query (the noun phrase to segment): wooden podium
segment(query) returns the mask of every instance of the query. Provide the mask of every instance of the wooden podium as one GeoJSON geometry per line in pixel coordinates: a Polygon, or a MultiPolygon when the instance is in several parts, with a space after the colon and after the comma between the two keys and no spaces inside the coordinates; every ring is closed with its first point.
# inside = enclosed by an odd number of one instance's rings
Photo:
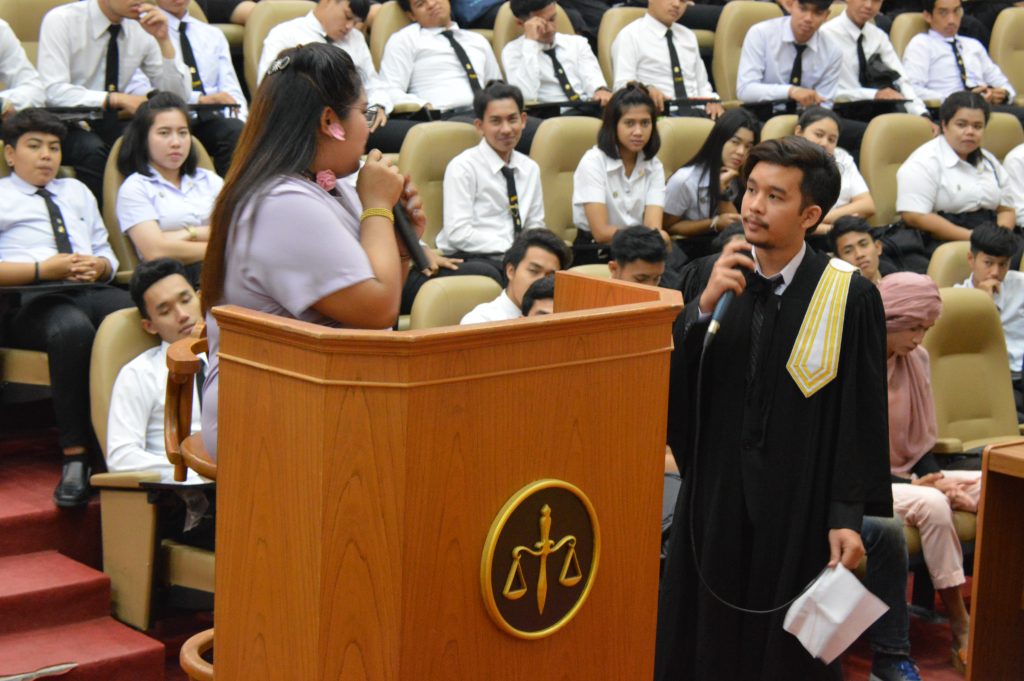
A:
{"type": "MultiPolygon", "coordinates": [[[[228,306],[213,311],[221,329],[216,598],[216,676],[225,681],[457,681],[647,679],[653,674],[668,372],[672,323],[682,306],[677,292],[558,272],[554,315],[501,323],[403,332],[330,329],[228,306]],[[492,524],[518,489],[543,478],[566,481],[587,495],[599,525],[600,556],[593,555],[586,599],[559,631],[533,640],[514,636],[498,627],[485,605],[481,560],[492,524]]],[[[561,558],[551,557],[544,587],[536,567],[515,584],[531,591],[520,603],[558,605],[561,558]]],[[[566,526],[557,507],[547,520],[553,539],[566,526]]],[[[531,519],[525,548],[547,531],[531,519]]],[[[508,570],[511,556],[495,553],[497,569],[508,570]]]]}
{"type": "Polygon", "coordinates": [[[971,624],[967,681],[1017,681],[1024,675],[1024,532],[1021,527],[1022,500],[1024,496],[1024,439],[1011,443],[989,446],[984,453],[982,499],[979,507],[971,606],[971,624]]]}

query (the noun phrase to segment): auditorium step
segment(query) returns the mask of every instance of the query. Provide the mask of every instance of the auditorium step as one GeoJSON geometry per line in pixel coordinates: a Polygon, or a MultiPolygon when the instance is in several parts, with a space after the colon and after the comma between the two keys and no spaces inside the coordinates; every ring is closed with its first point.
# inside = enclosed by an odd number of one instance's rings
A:
{"type": "Polygon", "coordinates": [[[0,558],[0,627],[0,636],[27,629],[36,629],[107,616],[110,612],[110,583],[106,575],[53,551],[8,556],[0,558]]]}

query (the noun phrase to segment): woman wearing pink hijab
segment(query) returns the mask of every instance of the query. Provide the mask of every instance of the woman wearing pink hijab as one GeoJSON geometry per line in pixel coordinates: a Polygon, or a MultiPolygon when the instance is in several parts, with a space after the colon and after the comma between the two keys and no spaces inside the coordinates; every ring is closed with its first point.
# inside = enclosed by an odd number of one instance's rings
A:
{"type": "Polygon", "coordinates": [[[933,582],[948,612],[953,636],[952,650],[954,666],[963,671],[966,661],[969,621],[960,586],[965,582],[961,547],[953,521],[953,509],[976,511],[980,489],[980,472],[940,471],[931,451],[936,439],[937,428],[930,384],[929,355],[920,344],[926,331],[936,322],[941,310],[941,299],[936,284],[927,276],[906,272],[884,276],[879,285],[886,316],[887,335],[890,457],[894,508],[907,525],[919,528],[923,556],[933,582]]]}

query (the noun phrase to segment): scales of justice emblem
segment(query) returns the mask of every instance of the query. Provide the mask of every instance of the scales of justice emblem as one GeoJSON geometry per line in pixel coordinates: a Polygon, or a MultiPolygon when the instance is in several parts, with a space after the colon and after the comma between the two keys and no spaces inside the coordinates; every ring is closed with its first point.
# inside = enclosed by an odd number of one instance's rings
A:
{"type": "Polygon", "coordinates": [[[485,607],[498,627],[517,638],[535,639],[551,635],[563,627],[576,615],[589,593],[598,564],[600,537],[596,514],[590,501],[582,491],[567,482],[549,479],[534,482],[521,489],[508,500],[492,524],[483,553],[481,578],[485,607]]]}

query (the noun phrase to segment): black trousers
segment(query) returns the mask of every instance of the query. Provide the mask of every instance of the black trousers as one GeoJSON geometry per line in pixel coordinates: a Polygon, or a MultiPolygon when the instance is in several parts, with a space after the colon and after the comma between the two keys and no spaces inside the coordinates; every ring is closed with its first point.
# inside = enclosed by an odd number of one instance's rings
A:
{"type": "Polygon", "coordinates": [[[67,136],[62,144],[62,164],[73,166],[76,178],[87,186],[96,198],[101,210],[103,205],[103,177],[107,160],[111,147],[127,125],[128,121],[118,121],[108,125],[97,121],[90,130],[86,130],[75,124],[69,124],[67,136]]]}
{"type": "Polygon", "coordinates": [[[200,116],[192,122],[192,133],[203,145],[211,156],[218,176],[225,177],[229,168],[232,157],[243,127],[243,123],[240,119],[209,113],[200,116]]]}
{"type": "Polygon", "coordinates": [[[369,137],[366,146],[367,150],[377,149],[384,153],[398,153],[409,130],[415,125],[421,122],[402,118],[389,117],[387,123],[373,132],[369,137]]]}
{"type": "Polygon", "coordinates": [[[400,314],[409,314],[420,288],[432,279],[451,276],[477,275],[489,277],[494,280],[503,288],[506,284],[503,270],[500,264],[500,259],[487,256],[479,256],[463,253],[456,253],[450,257],[461,258],[465,261],[460,263],[458,271],[441,268],[431,278],[416,270],[410,272],[402,291],[400,314]]]}
{"type": "Polygon", "coordinates": [[[59,445],[63,448],[82,446],[95,450],[95,441],[90,418],[89,369],[93,341],[98,327],[107,314],[134,305],[127,291],[107,285],[96,285],[55,292],[23,293],[21,305],[9,313],[6,338],[10,347],[47,352],[59,445]]]}

